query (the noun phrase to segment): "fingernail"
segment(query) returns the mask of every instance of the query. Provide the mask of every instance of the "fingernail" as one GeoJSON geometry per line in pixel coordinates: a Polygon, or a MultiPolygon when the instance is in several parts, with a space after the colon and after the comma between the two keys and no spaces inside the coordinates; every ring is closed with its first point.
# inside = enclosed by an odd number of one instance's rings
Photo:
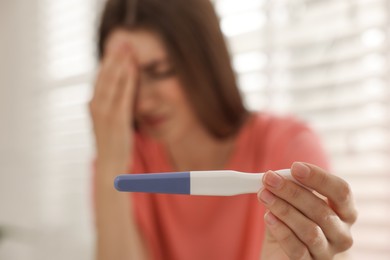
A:
{"type": "Polygon", "coordinates": [[[304,164],[300,162],[295,162],[292,167],[292,171],[293,175],[299,178],[303,179],[308,177],[310,172],[310,168],[304,164]]]}
{"type": "Polygon", "coordinates": [[[260,193],[260,198],[265,204],[270,205],[274,203],[272,202],[274,202],[276,198],[270,191],[266,190],[262,190],[260,193]]]}
{"type": "Polygon", "coordinates": [[[277,188],[281,187],[281,185],[283,181],[282,177],[277,174],[276,173],[272,171],[268,171],[265,175],[265,180],[266,184],[267,184],[272,187],[277,188]]]}
{"type": "Polygon", "coordinates": [[[265,217],[264,217],[267,224],[271,225],[275,225],[276,224],[278,220],[277,219],[271,212],[267,212],[265,215],[265,217]]]}

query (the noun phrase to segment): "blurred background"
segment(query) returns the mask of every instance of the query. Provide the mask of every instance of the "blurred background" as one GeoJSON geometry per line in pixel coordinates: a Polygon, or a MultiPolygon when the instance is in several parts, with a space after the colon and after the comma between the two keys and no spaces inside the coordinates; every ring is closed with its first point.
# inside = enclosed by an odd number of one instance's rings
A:
{"type": "MultiPolygon", "coordinates": [[[[214,0],[233,58],[233,65],[239,76],[239,84],[247,106],[253,110],[269,110],[278,113],[293,113],[305,120],[320,134],[331,160],[333,171],[350,182],[355,195],[360,215],[354,230],[355,243],[350,253],[351,259],[390,259],[390,128],[390,80],[390,0],[214,0]]],[[[86,105],[91,95],[96,68],[95,33],[104,0],[1,0],[0,5],[0,254],[0,260],[93,259],[93,220],[91,212],[90,185],[91,161],[93,157],[93,143],[91,126],[86,105]]]]}

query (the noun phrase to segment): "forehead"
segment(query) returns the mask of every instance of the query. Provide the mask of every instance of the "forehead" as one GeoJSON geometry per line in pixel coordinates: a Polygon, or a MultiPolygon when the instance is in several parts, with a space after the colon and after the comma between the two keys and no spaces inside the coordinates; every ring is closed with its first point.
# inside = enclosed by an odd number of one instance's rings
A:
{"type": "Polygon", "coordinates": [[[161,40],[158,35],[150,31],[146,30],[136,30],[130,31],[122,29],[118,29],[111,33],[106,43],[106,49],[116,48],[123,43],[128,43],[135,57],[139,64],[146,64],[152,62],[157,59],[162,59],[167,56],[165,48],[161,40]]]}

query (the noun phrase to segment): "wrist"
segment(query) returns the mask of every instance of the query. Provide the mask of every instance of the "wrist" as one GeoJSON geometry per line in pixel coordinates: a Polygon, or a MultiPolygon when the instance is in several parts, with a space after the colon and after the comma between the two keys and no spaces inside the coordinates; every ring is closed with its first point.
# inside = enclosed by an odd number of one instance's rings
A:
{"type": "Polygon", "coordinates": [[[97,174],[102,174],[111,176],[116,175],[123,174],[127,172],[128,170],[128,163],[126,162],[118,162],[103,160],[98,158],[96,161],[96,170],[97,174]]]}

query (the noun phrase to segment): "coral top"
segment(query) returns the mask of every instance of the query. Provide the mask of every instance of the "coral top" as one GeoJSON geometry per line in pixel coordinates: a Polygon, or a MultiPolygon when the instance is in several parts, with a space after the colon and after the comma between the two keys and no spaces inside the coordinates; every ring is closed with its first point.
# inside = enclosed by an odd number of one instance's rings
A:
{"type": "MultiPolygon", "coordinates": [[[[263,220],[265,209],[258,201],[256,194],[252,194],[227,197],[218,197],[179,195],[136,193],[131,193],[131,197],[136,216],[136,220],[151,252],[152,259],[183,260],[249,260],[260,259],[260,255],[265,228],[263,220]]],[[[303,161],[312,163],[327,169],[327,160],[317,136],[304,124],[290,117],[279,117],[262,113],[252,115],[242,127],[235,140],[235,149],[226,165],[225,169],[247,172],[262,172],[286,168],[290,168],[293,161],[303,161]]],[[[175,171],[163,147],[149,138],[138,134],[135,138],[135,150],[131,172],[136,173],[167,172],[175,171]]]]}

